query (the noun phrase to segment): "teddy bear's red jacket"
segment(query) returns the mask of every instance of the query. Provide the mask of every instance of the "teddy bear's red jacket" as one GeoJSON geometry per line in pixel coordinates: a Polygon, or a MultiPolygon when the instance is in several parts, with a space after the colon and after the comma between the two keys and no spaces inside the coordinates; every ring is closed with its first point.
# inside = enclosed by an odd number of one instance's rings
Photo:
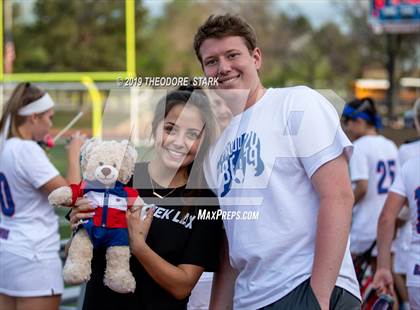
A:
{"type": "Polygon", "coordinates": [[[126,211],[132,207],[135,201],[138,196],[138,192],[134,189],[123,184],[124,183],[117,182],[113,188],[104,188],[102,184],[98,183],[91,183],[82,181],[80,184],[72,184],[70,185],[72,192],[72,204],[74,204],[79,197],[86,197],[91,201],[96,209],[93,218],[93,223],[96,227],[119,228],[127,228],[126,217],[126,211]]]}

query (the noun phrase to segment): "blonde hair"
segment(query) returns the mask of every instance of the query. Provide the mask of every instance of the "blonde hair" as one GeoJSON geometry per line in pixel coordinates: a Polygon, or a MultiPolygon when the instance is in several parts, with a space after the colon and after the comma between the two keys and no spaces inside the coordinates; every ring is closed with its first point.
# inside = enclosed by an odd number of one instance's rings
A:
{"type": "Polygon", "coordinates": [[[18,131],[18,127],[22,125],[26,121],[26,116],[22,116],[18,115],[18,111],[23,107],[40,98],[46,93],[36,86],[28,82],[18,84],[6,104],[0,121],[0,133],[7,129],[5,129],[6,120],[9,116],[11,117],[10,130],[7,138],[14,137],[14,136],[21,137],[18,131]]]}

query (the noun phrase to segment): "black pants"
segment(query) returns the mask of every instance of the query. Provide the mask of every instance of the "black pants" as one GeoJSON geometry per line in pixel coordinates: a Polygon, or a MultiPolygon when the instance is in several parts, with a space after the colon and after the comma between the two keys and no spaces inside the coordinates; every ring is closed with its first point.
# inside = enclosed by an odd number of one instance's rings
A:
{"type": "MultiPolygon", "coordinates": [[[[310,278],[301,284],[288,294],[279,300],[271,304],[260,309],[261,310],[319,310],[321,309],[314,293],[310,285],[310,278]]],[[[330,301],[330,310],[357,310],[361,308],[361,301],[353,295],[344,289],[340,287],[335,286],[332,293],[330,301]]]]}

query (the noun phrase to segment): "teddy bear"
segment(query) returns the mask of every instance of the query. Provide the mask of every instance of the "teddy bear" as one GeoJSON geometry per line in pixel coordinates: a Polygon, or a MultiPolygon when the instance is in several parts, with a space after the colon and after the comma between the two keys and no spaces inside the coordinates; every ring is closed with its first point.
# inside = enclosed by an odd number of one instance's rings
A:
{"type": "MultiPolygon", "coordinates": [[[[126,218],[126,210],[132,208],[139,208],[143,203],[136,190],[125,185],[132,177],[137,156],[137,152],[133,144],[126,140],[121,142],[115,141],[103,141],[93,138],[84,143],[81,150],[81,166],[83,181],[79,184],[73,184],[61,187],[51,192],[48,198],[51,205],[56,206],[73,206],[78,197],[86,197],[91,201],[96,209],[92,218],[82,223],[73,238],[71,243],[63,270],[63,275],[65,283],[74,285],[89,281],[91,272],[91,262],[93,254],[93,248],[106,248],[106,267],[104,275],[104,284],[113,290],[120,293],[134,292],[136,285],[135,280],[130,270],[129,263],[130,254],[126,218]]],[[[141,216],[145,218],[146,208],[142,208],[141,216]]]]}

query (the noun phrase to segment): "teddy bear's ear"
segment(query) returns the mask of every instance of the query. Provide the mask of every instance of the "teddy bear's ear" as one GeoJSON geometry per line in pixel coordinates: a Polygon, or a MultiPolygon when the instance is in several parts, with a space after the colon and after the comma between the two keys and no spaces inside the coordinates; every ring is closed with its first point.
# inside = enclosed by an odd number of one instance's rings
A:
{"type": "Polygon", "coordinates": [[[90,153],[94,146],[100,143],[100,139],[93,137],[93,138],[86,140],[82,146],[81,149],[80,158],[81,156],[81,167],[83,171],[86,164],[90,153]]]}
{"type": "Polygon", "coordinates": [[[125,150],[124,159],[127,159],[133,162],[134,163],[136,162],[138,154],[136,149],[133,143],[127,140],[123,140],[121,143],[123,147],[125,150]]]}

